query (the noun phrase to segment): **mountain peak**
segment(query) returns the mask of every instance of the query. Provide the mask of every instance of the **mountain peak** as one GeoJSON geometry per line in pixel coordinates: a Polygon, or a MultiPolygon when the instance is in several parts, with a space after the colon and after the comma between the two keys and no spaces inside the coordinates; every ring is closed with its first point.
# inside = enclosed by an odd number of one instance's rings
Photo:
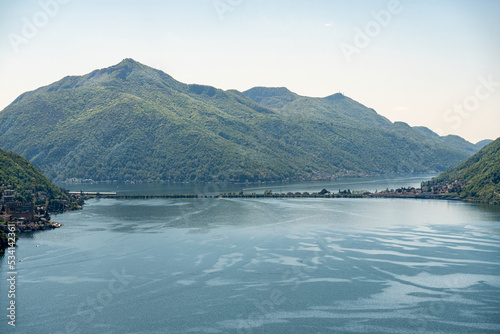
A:
{"type": "Polygon", "coordinates": [[[342,93],[338,92],[340,93],[336,93],[328,96],[323,99],[327,100],[340,100],[346,98],[346,96],[342,93]]]}
{"type": "Polygon", "coordinates": [[[274,109],[278,109],[283,107],[287,103],[291,102],[297,99],[298,95],[292,92],[285,87],[254,87],[242,93],[251,99],[256,102],[268,108],[274,109]]]}
{"type": "Polygon", "coordinates": [[[131,58],[124,58],[122,61],[115,65],[116,66],[144,66],[144,65],[138,62],[131,58]]]}
{"type": "Polygon", "coordinates": [[[139,63],[136,61],[132,58],[125,58],[119,63],[139,63]]]}
{"type": "Polygon", "coordinates": [[[285,87],[264,87],[260,86],[258,87],[254,87],[244,92],[243,93],[248,96],[249,95],[258,95],[262,97],[282,97],[287,96],[296,98],[297,96],[298,95],[292,92],[287,88],[285,87]]]}
{"type": "Polygon", "coordinates": [[[34,91],[24,93],[14,100],[13,104],[17,103],[26,98],[39,94],[92,86],[107,87],[114,87],[120,90],[134,95],[141,96],[143,92],[152,89],[173,89],[179,91],[185,91],[187,85],[181,83],[162,71],[153,68],[138,62],[131,58],[126,58],[116,64],[105,68],[97,69],[87,74],[80,76],[68,76],[47,86],[42,87],[34,91]]]}
{"type": "Polygon", "coordinates": [[[161,88],[169,87],[178,90],[183,90],[185,85],[177,81],[169,75],[160,70],[154,68],[143,64],[131,58],[126,58],[117,64],[109,67],[94,71],[85,76],[81,77],[87,82],[98,82],[98,84],[103,84],[107,86],[120,86],[125,84],[124,91],[128,91],[133,82],[138,83],[140,82],[140,87],[146,84],[152,87],[161,88]]]}
{"type": "Polygon", "coordinates": [[[115,65],[102,69],[104,72],[108,72],[108,73],[116,71],[127,71],[127,73],[129,73],[135,70],[156,70],[138,62],[131,58],[125,58],[120,62],[115,65]]]}

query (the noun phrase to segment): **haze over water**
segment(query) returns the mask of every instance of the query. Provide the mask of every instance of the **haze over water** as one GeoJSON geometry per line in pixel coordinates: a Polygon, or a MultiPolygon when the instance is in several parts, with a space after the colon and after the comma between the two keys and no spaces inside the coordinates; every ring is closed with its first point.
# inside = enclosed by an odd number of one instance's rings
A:
{"type": "MultiPolygon", "coordinates": [[[[21,333],[420,333],[499,333],[500,326],[500,208],[460,202],[403,199],[266,199],[213,199],[89,200],[82,211],[69,212],[52,218],[65,226],[59,229],[22,236],[17,248],[18,270],[17,321],[16,332],[21,333]]],[[[335,183],[307,183],[282,186],[282,191],[310,191],[348,189],[367,189],[418,185],[421,180],[411,178],[379,179],[346,180],[335,183]]],[[[5,257],[0,261],[1,273],[2,309],[7,308],[5,301],[7,262],[5,257]]],[[[152,185],[128,185],[127,192],[137,193],[152,185]]],[[[118,185],[92,185],[102,191],[113,191],[118,185]]],[[[269,188],[279,190],[279,186],[264,185],[255,192],[269,188]]],[[[6,331],[7,323],[5,319],[0,323],[0,332],[6,331]]],[[[72,185],[74,191],[80,190],[81,185],[72,185]]]]}

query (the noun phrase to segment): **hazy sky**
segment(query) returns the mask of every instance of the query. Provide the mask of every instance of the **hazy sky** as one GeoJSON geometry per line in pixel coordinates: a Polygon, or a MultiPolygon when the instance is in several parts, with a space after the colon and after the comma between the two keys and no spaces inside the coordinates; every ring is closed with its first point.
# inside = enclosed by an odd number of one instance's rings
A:
{"type": "Polygon", "coordinates": [[[0,110],[22,93],[56,81],[67,75],[80,75],[118,63],[124,58],[132,58],[144,64],[163,70],[181,82],[206,84],[225,89],[246,90],[255,86],[284,86],[301,95],[323,97],[340,91],[393,121],[426,126],[440,134],[457,134],[473,142],[500,137],[500,1],[420,0],[381,1],[291,0],[181,0],[174,1],[140,0],[42,0],[38,1],[0,0],[0,110]]]}

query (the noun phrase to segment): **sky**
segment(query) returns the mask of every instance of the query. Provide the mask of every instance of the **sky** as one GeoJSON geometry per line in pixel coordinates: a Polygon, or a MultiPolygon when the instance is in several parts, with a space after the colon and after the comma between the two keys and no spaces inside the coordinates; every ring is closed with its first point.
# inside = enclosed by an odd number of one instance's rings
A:
{"type": "Polygon", "coordinates": [[[339,92],[375,110],[392,121],[402,121],[414,126],[426,126],[441,135],[456,134],[472,142],[500,138],[500,0],[369,0],[340,1],[336,0],[107,0],[0,0],[0,111],[14,101],[20,94],[54,82],[68,75],[81,75],[119,63],[123,58],[132,58],[146,65],[162,70],[181,82],[210,85],[218,88],[244,91],[256,86],[285,87],[301,96],[323,97],[339,92]]]}

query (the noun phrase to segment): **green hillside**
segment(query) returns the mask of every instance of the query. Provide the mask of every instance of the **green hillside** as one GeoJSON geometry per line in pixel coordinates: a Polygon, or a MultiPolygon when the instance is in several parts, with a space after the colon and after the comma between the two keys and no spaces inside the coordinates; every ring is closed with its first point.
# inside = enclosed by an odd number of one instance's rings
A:
{"type": "MultiPolygon", "coordinates": [[[[26,159],[14,153],[5,151],[0,149],[0,187],[7,189],[14,190],[24,197],[29,197],[28,193],[45,192],[48,198],[61,198],[65,196],[59,188],[53,184],[37,169],[26,159]]],[[[0,188],[0,195],[4,191],[0,188]]]]}
{"type": "Polygon", "coordinates": [[[437,177],[430,181],[430,185],[439,185],[456,183],[457,185],[454,190],[464,199],[500,204],[500,138],[497,139],[483,148],[483,149],[461,164],[441,174],[437,177]]]}
{"type": "MultiPolygon", "coordinates": [[[[452,135],[441,137],[426,127],[411,127],[402,121],[393,123],[384,117],[377,114],[375,110],[368,108],[344,95],[339,93],[323,98],[315,98],[297,95],[284,88],[256,87],[242,93],[261,105],[270,109],[284,117],[300,119],[312,119],[320,121],[335,127],[341,126],[355,131],[357,129],[370,130],[370,134],[366,135],[368,137],[372,134],[379,133],[383,136],[387,136],[396,135],[398,141],[402,139],[418,146],[423,150],[444,150],[440,152],[446,155],[445,150],[469,156],[477,152],[480,148],[460,137],[452,135]]],[[[448,164],[448,156],[442,156],[443,162],[448,164]]],[[[354,145],[357,138],[353,138],[354,145]]],[[[438,169],[443,167],[438,165],[438,169]]]]}
{"type": "Polygon", "coordinates": [[[81,76],[67,77],[48,86],[23,94],[0,113],[0,147],[23,155],[52,180],[65,180],[71,178],[90,178],[96,180],[201,181],[253,181],[325,178],[341,174],[375,174],[405,172],[421,172],[445,170],[463,161],[478,150],[474,145],[465,141],[449,143],[442,139],[415,130],[403,123],[392,123],[374,111],[347,97],[337,94],[321,99],[304,98],[284,89],[254,89],[252,99],[248,97],[251,92],[225,91],[208,86],[183,84],[164,73],[126,58],[116,65],[81,76]]]}
{"type": "MultiPolygon", "coordinates": [[[[20,195],[15,199],[22,201],[30,201],[34,200],[37,192],[45,192],[48,202],[52,199],[59,198],[67,199],[67,196],[59,188],[54,185],[37,169],[26,159],[14,153],[5,151],[0,149],[0,199],[5,189],[14,190],[20,195]]],[[[8,247],[8,240],[7,235],[4,231],[0,229],[0,254],[4,254],[4,249],[8,247]]]]}

